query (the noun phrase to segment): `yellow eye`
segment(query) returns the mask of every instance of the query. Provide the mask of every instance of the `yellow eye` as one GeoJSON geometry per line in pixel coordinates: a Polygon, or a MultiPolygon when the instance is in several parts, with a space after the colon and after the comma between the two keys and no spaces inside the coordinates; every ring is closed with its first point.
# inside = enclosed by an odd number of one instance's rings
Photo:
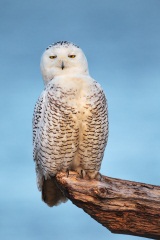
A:
{"type": "Polygon", "coordinates": [[[50,59],[54,59],[58,56],[53,55],[55,56],[49,56],[50,59]]]}
{"type": "Polygon", "coordinates": [[[75,55],[68,55],[69,58],[75,58],[77,56],[75,55]]]}

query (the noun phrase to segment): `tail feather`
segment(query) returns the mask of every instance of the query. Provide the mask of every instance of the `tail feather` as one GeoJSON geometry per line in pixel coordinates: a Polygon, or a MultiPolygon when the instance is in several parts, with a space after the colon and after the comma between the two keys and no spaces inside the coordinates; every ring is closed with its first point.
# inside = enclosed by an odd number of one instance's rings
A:
{"type": "Polygon", "coordinates": [[[48,206],[53,207],[51,206],[56,206],[63,202],[63,203],[67,201],[67,199],[62,192],[57,186],[55,180],[55,178],[53,177],[49,179],[43,181],[42,192],[42,199],[48,206]]]}

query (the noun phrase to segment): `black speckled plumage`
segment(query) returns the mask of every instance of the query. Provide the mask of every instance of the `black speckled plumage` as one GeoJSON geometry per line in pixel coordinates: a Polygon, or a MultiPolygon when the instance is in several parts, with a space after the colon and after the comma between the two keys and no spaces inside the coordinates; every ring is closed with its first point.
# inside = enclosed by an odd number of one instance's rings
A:
{"type": "Polygon", "coordinates": [[[66,47],[70,47],[68,46],[72,45],[78,48],[80,47],[75,44],[71,42],[65,41],[59,41],[57,42],[56,42],[48,46],[46,49],[47,50],[52,47],[54,46],[57,47],[61,47],[62,45],[66,47]]]}

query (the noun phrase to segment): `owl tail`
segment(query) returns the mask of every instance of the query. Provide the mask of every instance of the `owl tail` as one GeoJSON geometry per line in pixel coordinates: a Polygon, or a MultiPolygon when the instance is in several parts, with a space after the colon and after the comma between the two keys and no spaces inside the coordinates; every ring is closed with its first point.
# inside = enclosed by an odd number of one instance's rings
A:
{"type": "Polygon", "coordinates": [[[52,206],[56,206],[63,202],[63,203],[67,201],[67,198],[63,195],[62,191],[58,188],[55,181],[55,177],[53,177],[49,179],[43,181],[42,192],[42,198],[45,203],[49,206],[52,207],[52,206]]]}

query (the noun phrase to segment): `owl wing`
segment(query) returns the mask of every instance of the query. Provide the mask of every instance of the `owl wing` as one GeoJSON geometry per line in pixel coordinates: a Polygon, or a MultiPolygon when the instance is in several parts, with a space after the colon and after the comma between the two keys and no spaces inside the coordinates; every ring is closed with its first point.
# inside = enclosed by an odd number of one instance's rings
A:
{"type": "Polygon", "coordinates": [[[44,90],[38,99],[35,105],[34,110],[32,121],[33,140],[33,158],[36,164],[36,167],[37,183],[38,188],[41,192],[43,181],[43,175],[42,170],[39,164],[38,157],[38,152],[40,148],[40,139],[39,130],[41,123],[41,122],[43,118],[44,105],[45,99],[45,92],[44,90]]]}
{"type": "Polygon", "coordinates": [[[44,90],[38,99],[34,108],[34,110],[32,122],[33,138],[33,159],[36,161],[37,152],[39,148],[39,128],[42,120],[43,114],[43,110],[44,110],[43,108],[45,100],[45,92],[44,90]]]}
{"type": "MultiPolygon", "coordinates": [[[[56,101],[54,101],[53,97],[55,93],[54,90],[50,90],[46,89],[42,93],[37,102],[35,106],[34,111],[32,123],[33,127],[33,147],[34,145],[33,153],[33,157],[35,161],[36,165],[37,185],[39,190],[42,191],[42,199],[50,206],[58,205],[62,202],[66,202],[67,200],[63,194],[57,187],[54,176],[53,178],[48,175],[55,173],[59,167],[60,169],[62,164],[56,156],[59,154],[62,156],[62,152],[57,154],[57,146],[59,145],[59,141],[61,140],[60,136],[62,136],[61,131],[60,121],[58,121],[57,116],[58,114],[56,108],[56,101]]],[[[60,150],[63,151],[63,145],[60,150]]],[[[65,141],[64,145],[67,145],[65,141]]]]}
{"type": "Polygon", "coordinates": [[[75,114],[75,109],[67,104],[66,98],[62,89],[58,86],[54,86],[54,84],[50,84],[42,94],[37,102],[34,112],[33,123],[33,128],[34,160],[36,161],[36,165],[38,180],[39,178],[41,182],[41,176],[47,179],[54,175],[59,171],[66,171],[69,167],[74,157],[78,144],[78,136],[79,130],[78,125],[74,116],[75,114]]]}
{"type": "Polygon", "coordinates": [[[81,165],[83,169],[87,172],[90,177],[93,178],[100,169],[101,164],[103,157],[108,138],[108,110],[107,101],[104,93],[102,89],[98,83],[96,82],[95,81],[91,88],[91,93],[90,95],[87,99],[87,103],[85,107],[88,113],[87,117],[84,123],[82,123],[83,125],[83,130],[81,138],[81,141],[79,149],[79,153],[81,161],[81,165]]]}

